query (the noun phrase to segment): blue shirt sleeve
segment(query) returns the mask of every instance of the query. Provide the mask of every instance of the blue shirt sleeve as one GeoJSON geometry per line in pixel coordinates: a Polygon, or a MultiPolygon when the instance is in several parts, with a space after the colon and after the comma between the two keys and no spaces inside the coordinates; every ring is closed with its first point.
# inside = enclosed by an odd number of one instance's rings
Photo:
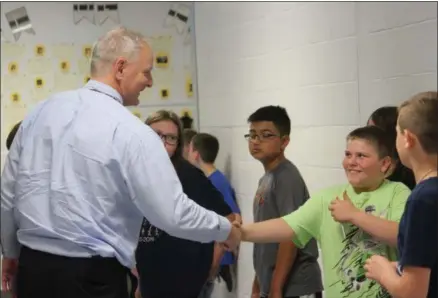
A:
{"type": "Polygon", "coordinates": [[[416,267],[433,268],[437,261],[438,233],[437,204],[436,202],[437,198],[427,197],[433,195],[430,193],[416,193],[417,197],[412,197],[407,203],[405,211],[405,222],[401,231],[404,235],[402,247],[400,263],[402,267],[411,266],[416,267]]]}

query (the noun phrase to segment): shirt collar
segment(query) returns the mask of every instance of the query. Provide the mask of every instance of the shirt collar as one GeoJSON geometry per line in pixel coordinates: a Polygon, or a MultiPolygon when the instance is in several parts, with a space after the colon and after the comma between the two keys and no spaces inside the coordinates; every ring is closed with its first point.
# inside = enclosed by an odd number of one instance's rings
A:
{"type": "Polygon", "coordinates": [[[93,89],[97,91],[107,95],[113,98],[120,103],[123,104],[123,100],[122,97],[115,89],[108,85],[97,81],[95,80],[89,80],[85,86],[83,87],[91,90],[93,89]]]}

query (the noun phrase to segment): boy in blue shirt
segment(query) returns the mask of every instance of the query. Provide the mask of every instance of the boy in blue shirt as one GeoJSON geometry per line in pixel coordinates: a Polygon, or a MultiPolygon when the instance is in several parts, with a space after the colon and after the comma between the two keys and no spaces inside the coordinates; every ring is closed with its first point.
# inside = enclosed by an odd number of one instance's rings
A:
{"type": "Polygon", "coordinates": [[[399,257],[398,262],[391,263],[383,257],[376,255],[367,260],[365,267],[367,277],[376,281],[386,288],[390,295],[395,298],[404,298],[421,297],[434,298],[438,297],[438,179],[437,175],[438,163],[438,92],[422,92],[400,105],[397,126],[397,133],[396,146],[402,163],[413,171],[417,184],[408,199],[399,225],[398,240],[398,247],[399,257]]]}
{"type": "MultiPolygon", "coordinates": [[[[222,194],[226,203],[228,204],[235,216],[234,220],[240,222],[241,222],[240,210],[237,204],[234,190],[225,176],[221,171],[216,168],[214,164],[219,151],[219,143],[217,138],[212,135],[205,133],[197,133],[192,139],[189,147],[187,159],[194,165],[203,171],[205,175],[209,178],[212,183],[222,194]]],[[[212,277],[218,272],[226,283],[228,291],[231,293],[233,286],[230,267],[236,262],[235,257],[232,253],[217,249],[215,252],[215,256],[212,267],[212,277]]],[[[208,290],[206,291],[211,293],[213,285],[211,281],[207,286],[208,290]]],[[[209,295],[208,293],[204,297],[209,295]]]]}

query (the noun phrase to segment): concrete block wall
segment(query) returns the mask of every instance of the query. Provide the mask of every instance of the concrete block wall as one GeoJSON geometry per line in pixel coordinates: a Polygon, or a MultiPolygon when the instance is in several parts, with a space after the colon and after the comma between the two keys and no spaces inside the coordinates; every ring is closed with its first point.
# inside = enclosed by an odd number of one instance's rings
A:
{"type": "MultiPolygon", "coordinates": [[[[201,130],[215,134],[220,140],[222,146],[217,165],[229,173],[237,193],[245,221],[252,221],[252,203],[258,180],[263,173],[262,167],[249,155],[243,135],[248,131],[247,116],[262,105],[274,104],[286,107],[292,120],[292,133],[287,155],[300,169],[311,191],[345,181],[341,166],[346,134],[354,128],[365,124],[370,112],[383,105],[395,105],[419,91],[437,90],[437,2],[258,2],[254,3],[236,2],[195,2],[195,27],[198,74],[200,121],[201,130]]],[[[252,257],[252,245],[243,244],[240,257],[238,297],[249,297],[253,278],[252,257]]]]}

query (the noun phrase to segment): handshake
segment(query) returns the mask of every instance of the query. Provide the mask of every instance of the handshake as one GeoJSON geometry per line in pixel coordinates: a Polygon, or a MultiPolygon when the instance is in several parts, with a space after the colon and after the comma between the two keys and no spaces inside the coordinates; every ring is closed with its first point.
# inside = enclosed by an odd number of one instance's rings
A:
{"type": "Polygon", "coordinates": [[[240,220],[236,220],[232,223],[232,227],[228,237],[226,241],[222,243],[222,244],[226,250],[234,253],[239,246],[242,239],[242,221],[240,220]]]}

